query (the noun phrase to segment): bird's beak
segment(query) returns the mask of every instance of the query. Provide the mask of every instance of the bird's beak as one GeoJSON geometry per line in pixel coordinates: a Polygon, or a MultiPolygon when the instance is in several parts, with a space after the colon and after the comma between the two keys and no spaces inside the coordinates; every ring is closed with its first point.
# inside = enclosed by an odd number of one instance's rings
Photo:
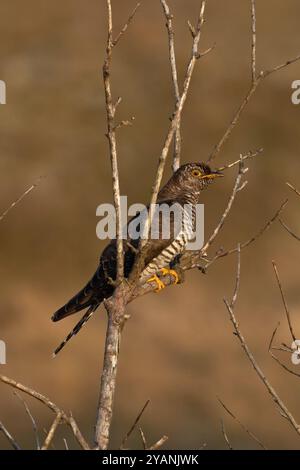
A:
{"type": "Polygon", "coordinates": [[[224,175],[223,173],[217,170],[213,171],[211,171],[211,173],[207,175],[205,175],[201,178],[206,179],[213,179],[217,177],[223,177],[224,175]]]}

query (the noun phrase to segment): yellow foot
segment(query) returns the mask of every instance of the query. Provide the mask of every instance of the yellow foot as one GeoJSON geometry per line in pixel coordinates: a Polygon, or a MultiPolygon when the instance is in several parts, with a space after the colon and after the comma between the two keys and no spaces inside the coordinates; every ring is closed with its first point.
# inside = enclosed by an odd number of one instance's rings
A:
{"type": "Polygon", "coordinates": [[[156,274],[147,280],[147,283],[150,283],[155,281],[157,285],[157,289],[156,287],[155,292],[159,292],[160,291],[164,288],[165,288],[165,284],[161,281],[157,275],[156,274]]]}
{"type": "Polygon", "coordinates": [[[160,273],[164,276],[168,275],[172,275],[175,279],[174,285],[175,284],[179,283],[179,278],[178,274],[175,270],[166,268],[162,268],[160,271],[160,273]]]}

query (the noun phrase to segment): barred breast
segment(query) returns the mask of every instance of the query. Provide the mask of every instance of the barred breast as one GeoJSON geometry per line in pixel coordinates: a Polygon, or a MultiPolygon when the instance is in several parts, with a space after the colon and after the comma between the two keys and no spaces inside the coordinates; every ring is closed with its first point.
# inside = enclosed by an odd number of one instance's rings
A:
{"type": "Polygon", "coordinates": [[[194,205],[189,204],[182,207],[182,222],[181,227],[175,237],[172,241],[170,239],[170,244],[165,247],[160,254],[153,259],[146,267],[141,274],[140,281],[144,282],[144,281],[158,272],[158,271],[167,266],[173,261],[175,257],[183,253],[188,242],[188,241],[192,239],[194,233],[195,221],[196,210],[194,205]]]}

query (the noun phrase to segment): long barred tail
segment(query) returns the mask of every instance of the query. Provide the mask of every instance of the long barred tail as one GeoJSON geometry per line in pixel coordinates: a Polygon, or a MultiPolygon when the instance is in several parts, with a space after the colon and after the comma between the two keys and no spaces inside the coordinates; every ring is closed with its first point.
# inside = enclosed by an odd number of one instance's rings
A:
{"type": "Polygon", "coordinates": [[[76,335],[81,329],[88,321],[92,316],[95,311],[99,305],[100,304],[95,304],[97,305],[91,305],[81,319],[75,326],[71,332],[69,333],[65,339],[55,350],[52,357],[54,358],[64,347],[71,338],[76,335]]]}

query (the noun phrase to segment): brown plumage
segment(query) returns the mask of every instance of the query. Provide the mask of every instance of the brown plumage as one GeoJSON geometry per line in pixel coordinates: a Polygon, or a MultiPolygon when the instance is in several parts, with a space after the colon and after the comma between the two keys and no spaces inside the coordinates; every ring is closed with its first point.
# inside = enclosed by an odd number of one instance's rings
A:
{"type": "MultiPolygon", "coordinates": [[[[57,348],[56,353],[63,347],[67,340],[77,333],[104,299],[109,297],[113,294],[114,288],[112,281],[116,279],[116,263],[117,257],[116,244],[116,240],[112,240],[102,252],[97,270],[86,286],[73,297],[62,307],[53,314],[52,321],[58,321],[70,315],[87,308],[88,310],[82,319],[76,326],[65,342],[57,348]]],[[[188,163],[179,168],[160,191],[157,200],[158,204],[166,204],[171,205],[175,202],[180,205],[189,204],[194,205],[200,202],[201,191],[205,189],[213,180],[217,176],[222,176],[222,174],[216,171],[212,171],[209,166],[203,163],[188,163]]],[[[179,244],[174,241],[174,235],[171,230],[170,238],[166,239],[160,238],[149,241],[150,246],[144,265],[145,273],[153,273],[162,263],[160,255],[168,250],[168,256],[165,262],[170,265],[184,249],[183,243],[179,244]],[[156,264],[156,260],[161,260],[156,264]]],[[[139,246],[139,239],[135,240],[131,239],[128,245],[124,239],[124,273],[125,277],[129,276],[135,261],[136,253],[132,246],[137,249],[139,246]]]]}

